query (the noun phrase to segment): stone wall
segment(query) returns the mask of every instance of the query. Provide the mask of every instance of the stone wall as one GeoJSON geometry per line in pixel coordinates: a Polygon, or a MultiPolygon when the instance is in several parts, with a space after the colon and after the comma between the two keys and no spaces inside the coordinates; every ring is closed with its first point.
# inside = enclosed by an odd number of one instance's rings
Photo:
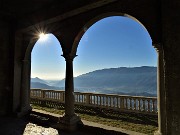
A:
{"type": "Polygon", "coordinates": [[[179,15],[180,9],[180,1],[176,0],[172,1],[165,0],[162,4],[162,35],[163,41],[162,43],[164,48],[165,66],[165,84],[166,98],[165,96],[167,103],[166,102],[167,112],[167,134],[170,135],[175,135],[180,134],[180,102],[179,98],[180,94],[180,24],[180,13],[179,15]]]}
{"type": "Polygon", "coordinates": [[[12,37],[13,37],[13,30],[10,23],[8,22],[6,22],[0,21],[0,52],[1,56],[0,67],[0,107],[1,107],[0,111],[0,115],[6,115],[11,112],[12,106],[13,82],[13,45],[13,41],[14,41],[12,37]]]}

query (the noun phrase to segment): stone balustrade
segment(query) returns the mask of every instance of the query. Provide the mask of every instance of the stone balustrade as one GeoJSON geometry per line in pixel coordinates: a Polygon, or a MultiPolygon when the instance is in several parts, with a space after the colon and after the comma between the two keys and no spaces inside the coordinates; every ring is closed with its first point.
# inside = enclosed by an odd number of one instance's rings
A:
{"type": "MultiPolygon", "coordinates": [[[[134,96],[125,95],[109,94],[87,93],[79,92],[74,92],[75,102],[76,105],[80,105],[98,108],[115,110],[116,111],[134,112],[138,113],[151,114],[157,115],[157,98],[155,97],[134,96]]],[[[40,101],[48,101],[63,103],[65,102],[65,92],[61,90],[49,90],[35,89],[31,89],[31,93],[30,95],[31,99],[36,99],[40,101]]]]}

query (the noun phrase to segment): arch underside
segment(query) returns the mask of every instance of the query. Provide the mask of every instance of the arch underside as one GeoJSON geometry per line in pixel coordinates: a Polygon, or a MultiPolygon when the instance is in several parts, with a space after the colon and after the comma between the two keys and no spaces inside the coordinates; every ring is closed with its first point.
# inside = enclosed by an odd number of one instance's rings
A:
{"type": "MultiPolygon", "coordinates": [[[[155,1],[157,0],[149,1],[140,0],[139,2],[135,2],[133,1],[129,2],[117,1],[113,3],[97,8],[92,9],[70,17],[65,17],[65,19],[58,19],[53,21],[45,20],[38,24],[46,33],[50,33],[54,34],[59,41],[60,41],[63,53],[63,56],[66,56],[66,59],[73,57],[77,56],[76,55],[77,48],[81,38],[88,28],[98,21],[104,18],[112,16],[124,16],[129,17],[134,20],[140,23],[148,32],[152,40],[153,44],[160,43],[161,43],[161,37],[160,16],[159,11],[157,14],[158,8],[158,2],[155,1]]],[[[20,57],[24,60],[26,60],[30,61],[30,56],[32,49],[34,45],[37,40],[32,35],[29,39],[29,43],[24,45],[26,49],[25,50],[20,57]]],[[[23,34],[30,33],[28,32],[32,31],[36,32],[36,29],[28,29],[24,31],[23,30],[23,34]]],[[[29,81],[29,76],[27,75],[23,77],[23,74],[22,77],[23,79],[24,77],[27,82],[29,81]]],[[[71,62],[68,69],[73,70],[72,63],[71,62]]],[[[25,70],[24,72],[28,70],[30,70],[30,66],[23,70],[25,70]]],[[[72,78],[70,78],[71,84],[73,84],[72,78]]],[[[70,85],[72,88],[73,89],[73,85],[70,85]]],[[[22,85],[22,89],[24,89],[23,86],[22,85]]],[[[25,88],[25,89],[29,89],[30,88],[25,88]]]]}

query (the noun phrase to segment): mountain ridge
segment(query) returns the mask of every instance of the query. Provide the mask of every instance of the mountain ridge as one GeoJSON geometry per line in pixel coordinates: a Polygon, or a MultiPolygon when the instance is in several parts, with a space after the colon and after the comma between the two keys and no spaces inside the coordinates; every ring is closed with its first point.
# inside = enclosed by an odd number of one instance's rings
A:
{"type": "MultiPolygon", "coordinates": [[[[121,94],[125,95],[126,94],[130,95],[145,96],[156,96],[157,94],[157,67],[143,66],[141,67],[127,67],[111,68],[101,69],[93,71],[74,77],[74,81],[75,91],[86,92],[106,93],[107,94],[121,94]]],[[[59,81],[53,85],[52,86],[46,81],[37,77],[35,79],[31,78],[31,88],[53,89],[57,90],[62,89],[60,90],[64,89],[65,82],[65,78],[59,81]],[[36,80],[39,82],[34,82],[36,80]]]]}
{"type": "MultiPolygon", "coordinates": [[[[74,77],[74,82],[75,88],[80,90],[85,92],[86,91],[90,91],[90,89],[95,89],[93,90],[104,92],[102,91],[111,92],[119,93],[117,92],[133,93],[137,90],[137,93],[144,93],[156,94],[157,88],[157,67],[143,66],[141,67],[125,67],[113,68],[103,69],[97,70],[74,77]]],[[[58,86],[64,87],[65,81],[64,79],[55,84],[58,86]]]]}

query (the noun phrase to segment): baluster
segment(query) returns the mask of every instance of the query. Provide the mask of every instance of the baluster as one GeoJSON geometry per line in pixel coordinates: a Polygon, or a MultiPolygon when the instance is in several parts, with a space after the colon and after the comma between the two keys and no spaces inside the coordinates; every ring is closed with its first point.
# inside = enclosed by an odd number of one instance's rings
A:
{"type": "Polygon", "coordinates": [[[60,93],[56,92],[56,100],[59,100],[59,94],[60,93]]]}
{"type": "Polygon", "coordinates": [[[86,94],[86,99],[85,103],[88,104],[90,104],[90,95],[88,94],[86,94]]]}
{"type": "Polygon", "coordinates": [[[62,96],[63,94],[63,102],[65,102],[65,92],[64,90],[62,96]]]}
{"type": "Polygon", "coordinates": [[[101,95],[99,96],[100,100],[100,106],[102,106],[101,103],[101,95]]]}
{"type": "Polygon", "coordinates": [[[102,98],[103,102],[102,100],[102,104],[104,107],[104,94],[102,98]]]}
{"type": "Polygon", "coordinates": [[[92,104],[92,96],[89,94],[88,93],[89,97],[89,104],[92,104]]]}
{"type": "Polygon", "coordinates": [[[132,101],[131,100],[133,99],[129,98],[129,103],[130,101],[129,105],[129,109],[132,110],[132,101]]]}
{"type": "Polygon", "coordinates": [[[123,109],[124,109],[124,97],[120,97],[120,108],[123,109]]]}
{"type": "Polygon", "coordinates": [[[76,103],[78,103],[78,94],[76,92],[76,97],[75,100],[76,98],[76,103]]]}
{"type": "Polygon", "coordinates": [[[131,109],[134,110],[134,98],[132,98],[131,101],[131,109]]]}
{"type": "Polygon", "coordinates": [[[64,102],[63,101],[63,93],[61,91],[60,96],[60,101],[64,102]]]}
{"type": "Polygon", "coordinates": [[[147,100],[148,104],[148,108],[147,111],[150,112],[151,112],[150,109],[150,99],[147,100]]]}
{"type": "Polygon", "coordinates": [[[108,96],[106,96],[106,108],[108,108],[108,96]]]}
{"type": "Polygon", "coordinates": [[[94,95],[94,105],[98,104],[97,103],[97,95],[94,95]]]}
{"type": "Polygon", "coordinates": [[[140,100],[138,97],[138,111],[141,111],[141,107],[140,100]]]}
{"type": "Polygon", "coordinates": [[[83,94],[80,94],[80,98],[81,96],[80,101],[82,104],[83,100],[83,94]]]}
{"type": "Polygon", "coordinates": [[[111,99],[112,99],[110,95],[109,99],[110,97],[110,108],[111,106],[112,102],[111,104],[111,99]]]}
{"type": "Polygon", "coordinates": [[[115,101],[115,97],[111,97],[113,98],[113,108],[115,108],[115,103],[116,105],[115,101]]]}
{"type": "Polygon", "coordinates": [[[145,103],[145,99],[141,99],[143,100],[143,112],[145,112],[145,106],[146,108],[145,103]]]}
{"type": "Polygon", "coordinates": [[[48,96],[47,94],[47,98],[50,98],[51,96],[51,92],[47,92],[48,96]]]}
{"type": "Polygon", "coordinates": [[[51,93],[47,91],[45,92],[46,94],[46,98],[47,98],[51,95],[48,93],[51,93]]]}
{"type": "Polygon", "coordinates": [[[79,94],[77,92],[77,104],[79,101],[79,94]]]}
{"type": "Polygon", "coordinates": [[[80,102],[80,94],[78,94],[78,102],[80,102]]]}
{"type": "Polygon", "coordinates": [[[115,101],[116,101],[115,97],[111,97],[113,98],[113,106],[115,109],[116,103],[115,101]]]}
{"type": "Polygon", "coordinates": [[[112,106],[114,109],[114,97],[112,95],[112,106]]]}
{"type": "Polygon", "coordinates": [[[154,114],[155,110],[155,100],[153,98],[152,103],[152,111],[154,114]]]}
{"type": "Polygon", "coordinates": [[[42,90],[41,93],[41,98],[43,98],[44,100],[45,96],[45,91],[42,90]]]}
{"type": "Polygon", "coordinates": [[[159,112],[158,111],[157,104],[157,99],[153,99],[155,100],[155,107],[154,105],[155,109],[155,113],[159,112]]]}
{"type": "Polygon", "coordinates": [[[96,95],[94,95],[94,105],[96,105],[96,95]]]}
{"type": "Polygon", "coordinates": [[[85,102],[85,94],[83,94],[83,105],[85,102]]]}
{"type": "Polygon", "coordinates": [[[94,96],[93,100],[94,102],[94,106],[96,103],[96,96],[94,94],[93,98],[94,96]]]}
{"type": "Polygon", "coordinates": [[[97,106],[99,102],[98,98],[99,100],[99,96],[97,95],[96,95],[96,104],[97,106]]]}
{"type": "Polygon", "coordinates": [[[60,100],[60,93],[58,91],[58,100],[60,100]]]}
{"type": "Polygon", "coordinates": [[[128,99],[130,98],[126,98],[126,109],[128,109],[128,99]]]}
{"type": "Polygon", "coordinates": [[[83,103],[85,103],[85,95],[83,93],[83,103]]]}
{"type": "Polygon", "coordinates": [[[134,109],[136,112],[137,108],[137,101],[136,103],[137,99],[135,97],[134,102],[134,109]]]}
{"type": "Polygon", "coordinates": [[[98,105],[98,95],[96,95],[96,105],[98,105]]]}
{"type": "Polygon", "coordinates": [[[116,97],[116,104],[117,102],[116,107],[117,108],[119,108],[119,97],[116,97]]]}

